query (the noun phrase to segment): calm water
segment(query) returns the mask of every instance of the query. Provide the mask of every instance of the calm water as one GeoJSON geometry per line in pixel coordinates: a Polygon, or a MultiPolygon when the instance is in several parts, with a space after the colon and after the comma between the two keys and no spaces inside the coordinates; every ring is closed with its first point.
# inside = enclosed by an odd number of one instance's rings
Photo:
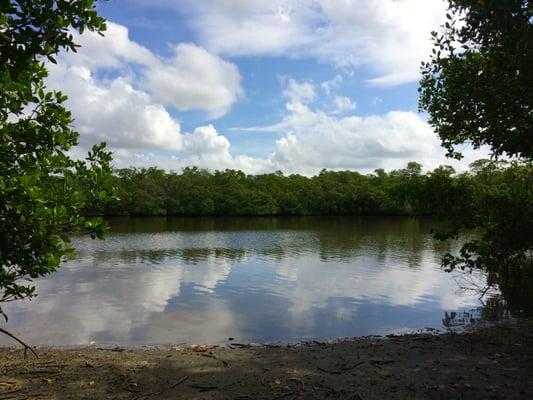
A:
{"type": "MultiPolygon", "coordinates": [[[[457,320],[480,305],[477,294],[464,288],[482,284],[483,277],[464,277],[443,272],[439,267],[439,258],[443,251],[456,249],[432,239],[430,231],[437,226],[432,220],[400,218],[315,218],[240,218],[235,219],[191,218],[124,218],[111,220],[112,232],[104,242],[76,237],[77,258],[64,264],[58,273],[37,282],[39,296],[31,302],[10,303],[6,310],[10,317],[7,327],[35,345],[82,345],[91,343],[131,345],[208,342],[221,343],[232,337],[239,342],[268,342],[334,338],[407,331],[427,327],[442,329],[446,313],[456,312],[457,320]]],[[[0,336],[0,344],[11,343],[0,336]]]]}

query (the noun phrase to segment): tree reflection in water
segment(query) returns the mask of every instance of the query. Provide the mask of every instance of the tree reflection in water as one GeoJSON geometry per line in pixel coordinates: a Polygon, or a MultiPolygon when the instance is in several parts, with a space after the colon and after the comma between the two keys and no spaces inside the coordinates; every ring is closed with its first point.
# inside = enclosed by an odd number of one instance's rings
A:
{"type": "Polygon", "coordinates": [[[533,296],[531,296],[531,289],[533,286],[533,269],[529,267],[512,269],[509,273],[509,269],[505,268],[506,274],[499,270],[499,273],[491,273],[485,280],[491,284],[482,287],[477,284],[470,273],[463,273],[463,282],[468,281],[469,285],[462,287],[462,290],[469,290],[478,292],[480,295],[480,301],[482,305],[469,311],[457,312],[445,312],[442,321],[445,327],[450,328],[472,324],[484,321],[498,321],[515,317],[529,317],[533,316],[533,296]]]}

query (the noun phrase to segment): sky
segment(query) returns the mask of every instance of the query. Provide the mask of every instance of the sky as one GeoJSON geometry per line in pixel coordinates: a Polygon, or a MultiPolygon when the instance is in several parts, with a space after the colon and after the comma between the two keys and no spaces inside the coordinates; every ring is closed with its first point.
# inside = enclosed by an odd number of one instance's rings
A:
{"type": "Polygon", "coordinates": [[[94,144],[105,140],[113,151],[115,167],[156,167],[177,171],[189,165],[213,170],[231,168],[255,174],[276,171],[313,175],[324,169],[341,170],[348,169],[368,173],[378,168],[393,169],[404,167],[408,161],[419,161],[427,171],[445,163],[463,171],[470,161],[487,156],[484,150],[465,152],[465,159],[460,162],[448,159],[425,115],[417,111],[419,63],[428,59],[431,49],[430,33],[445,21],[446,2],[441,0],[111,0],[97,2],[98,13],[108,20],[104,38],[90,31],[74,37],[80,47],[77,53],[65,52],[58,57],[58,63],[49,65],[48,88],[61,90],[70,97],[67,104],[75,119],[74,126],[80,133],[80,145],[75,152],[79,156],[94,144]]]}

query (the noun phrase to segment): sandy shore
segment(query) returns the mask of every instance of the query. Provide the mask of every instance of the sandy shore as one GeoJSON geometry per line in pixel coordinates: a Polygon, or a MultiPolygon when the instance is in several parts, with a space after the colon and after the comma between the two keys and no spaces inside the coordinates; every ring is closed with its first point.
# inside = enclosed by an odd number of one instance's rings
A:
{"type": "Polygon", "coordinates": [[[294,346],[248,346],[239,344],[223,347],[194,346],[159,349],[108,349],[88,348],[64,350],[54,349],[39,349],[39,360],[31,357],[24,361],[21,349],[0,348],[0,400],[15,399],[220,399],[349,399],[353,400],[396,399],[533,399],[533,322],[523,320],[513,320],[497,326],[484,328],[460,334],[448,333],[441,335],[410,335],[380,338],[368,338],[332,343],[311,343],[294,346]]]}

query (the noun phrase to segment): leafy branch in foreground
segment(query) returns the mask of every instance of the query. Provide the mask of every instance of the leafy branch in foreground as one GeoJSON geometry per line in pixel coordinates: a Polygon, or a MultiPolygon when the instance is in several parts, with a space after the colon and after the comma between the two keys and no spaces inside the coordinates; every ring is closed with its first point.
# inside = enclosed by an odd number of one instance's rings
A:
{"type": "Polygon", "coordinates": [[[429,113],[429,122],[435,129],[450,157],[462,158],[458,145],[472,145],[475,149],[487,144],[494,158],[505,155],[523,160],[522,166],[514,162],[504,169],[498,161],[478,163],[478,175],[487,179],[480,179],[462,203],[475,205],[471,207],[460,206],[454,220],[455,229],[449,236],[468,229],[475,229],[479,234],[478,238],[465,244],[458,255],[448,255],[443,260],[443,266],[448,269],[481,269],[489,272],[489,282],[498,283],[504,293],[507,286],[522,281],[531,286],[533,271],[533,146],[533,4],[530,0],[449,0],[447,19],[442,34],[433,33],[434,47],[430,60],[422,64],[422,78],[420,82],[420,109],[429,113]]]}
{"type": "MultiPolygon", "coordinates": [[[[87,232],[94,237],[101,237],[107,228],[101,219],[86,218],[86,209],[97,210],[99,205],[112,197],[113,193],[110,164],[111,156],[103,144],[95,145],[84,161],[73,160],[68,153],[77,143],[78,134],[71,128],[73,118],[65,106],[66,96],[57,91],[47,91],[44,82],[47,72],[45,62],[56,62],[55,57],[60,50],[76,51],[71,29],[81,33],[86,29],[101,33],[105,28],[105,21],[95,13],[94,0],[36,0],[24,1],[0,0],[0,275],[0,303],[31,297],[36,295],[32,280],[55,271],[65,257],[72,253],[69,234],[87,232]]],[[[1,307],[0,313],[8,320],[1,307]]]]}
{"type": "Polygon", "coordinates": [[[449,155],[456,158],[462,158],[457,146],[469,144],[476,148],[487,144],[494,156],[505,154],[529,159],[533,158],[533,40],[533,3],[529,0],[449,0],[449,8],[442,34],[433,33],[434,48],[429,61],[422,63],[422,78],[420,82],[420,108],[429,113],[429,122],[434,127],[449,155]]]}

